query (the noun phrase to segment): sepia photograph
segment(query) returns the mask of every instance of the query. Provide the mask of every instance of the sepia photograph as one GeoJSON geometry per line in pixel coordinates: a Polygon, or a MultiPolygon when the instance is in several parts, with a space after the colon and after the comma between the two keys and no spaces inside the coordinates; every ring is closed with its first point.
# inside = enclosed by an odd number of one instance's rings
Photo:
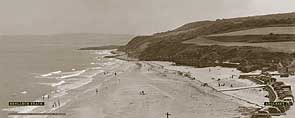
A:
{"type": "Polygon", "coordinates": [[[294,104],[295,86],[295,0],[0,0],[0,118],[295,118],[295,108],[294,104]]]}

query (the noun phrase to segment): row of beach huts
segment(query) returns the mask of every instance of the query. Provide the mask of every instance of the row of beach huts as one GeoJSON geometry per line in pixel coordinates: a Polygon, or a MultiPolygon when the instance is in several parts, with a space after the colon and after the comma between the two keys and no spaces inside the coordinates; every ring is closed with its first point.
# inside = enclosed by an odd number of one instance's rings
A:
{"type": "Polygon", "coordinates": [[[293,97],[291,86],[286,84],[286,83],[279,81],[275,78],[272,76],[288,77],[287,75],[278,73],[262,72],[264,73],[241,74],[239,78],[242,79],[248,79],[255,82],[255,83],[263,85],[267,85],[262,89],[267,90],[269,94],[264,97],[269,97],[269,102],[264,102],[264,107],[255,112],[251,117],[252,118],[270,118],[273,116],[277,116],[284,115],[287,110],[294,104],[294,95],[293,97]]]}

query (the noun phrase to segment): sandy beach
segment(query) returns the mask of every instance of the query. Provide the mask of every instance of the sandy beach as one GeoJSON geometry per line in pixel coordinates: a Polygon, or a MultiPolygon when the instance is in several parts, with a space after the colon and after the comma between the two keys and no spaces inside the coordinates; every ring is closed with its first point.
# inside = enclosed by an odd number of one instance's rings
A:
{"type": "Polygon", "coordinates": [[[100,93],[96,94],[93,88],[82,95],[69,104],[59,110],[68,113],[66,117],[77,118],[86,117],[90,118],[94,117],[115,118],[137,118],[142,117],[146,118],[165,117],[165,113],[167,112],[171,113],[173,117],[184,118],[200,117],[215,118],[222,116],[225,118],[232,117],[240,117],[239,108],[240,104],[236,103],[229,97],[212,90],[211,88],[206,88],[200,87],[200,83],[191,82],[183,77],[171,75],[162,76],[155,72],[146,70],[150,67],[141,66],[133,62],[126,62],[119,68],[112,70],[121,73],[116,76],[107,77],[97,85],[100,93]],[[140,95],[139,91],[145,91],[145,95],[140,95]]]}
{"type": "MultiPolygon", "coordinates": [[[[147,62],[147,63],[161,67],[168,70],[173,70],[185,73],[190,73],[190,76],[194,78],[198,81],[204,83],[206,83],[211,87],[217,90],[224,90],[234,88],[256,86],[257,84],[249,80],[245,79],[239,79],[240,74],[244,74],[243,73],[234,68],[214,67],[200,68],[196,68],[188,66],[174,66],[173,63],[168,62],[150,61],[151,62],[147,62]]],[[[263,103],[269,101],[268,98],[264,97],[264,96],[269,94],[267,92],[262,90],[262,88],[249,88],[251,89],[246,89],[231,91],[225,91],[222,93],[232,96],[236,97],[243,100],[247,102],[245,105],[249,105],[250,102],[250,106],[256,107],[260,107],[263,106],[263,103]]]]}
{"type": "Polygon", "coordinates": [[[60,110],[69,114],[67,116],[76,118],[85,117],[94,117],[99,116],[107,118],[113,118],[118,117],[125,118],[134,118],[143,117],[147,118],[164,117],[166,112],[173,114],[173,117],[186,118],[191,118],[196,116],[210,118],[216,118],[221,116],[225,118],[232,117],[250,117],[241,114],[246,114],[255,107],[259,107],[254,103],[250,103],[237,98],[239,97],[228,96],[213,89],[208,87],[201,87],[201,82],[191,80],[182,76],[175,74],[173,70],[171,71],[149,65],[152,63],[140,62],[125,62],[118,68],[113,68],[112,71],[121,72],[119,75],[110,77],[102,82],[98,82],[99,94],[94,94],[94,87],[92,91],[88,91],[75,102],[68,106],[66,106],[60,109],[60,110]],[[145,91],[146,95],[140,95],[139,91],[145,91]]]}
{"type": "MultiPolygon", "coordinates": [[[[257,89],[244,90],[227,92],[219,92],[218,89],[225,88],[229,88],[228,82],[232,83],[235,87],[242,86],[249,86],[254,84],[250,81],[237,79],[239,72],[230,68],[211,67],[210,73],[207,72],[209,68],[195,68],[180,66],[174,66],[167,62],[124,61],[112,58],[103,58],[104,56],[111,55],[110,53],[97,52],[101,57],[97,59],[99,62],[92,62],[98,66],[81,72],[76,70],[72,72],[55,72],[43,75],[47,77],[53,77],[64,80],[58,83],[52,84],[52,86],[57,87],[57,91],[51,92],[52,98],[44,100],[46,104],[44,107],[31,108],[31,111],[20,111],[13,108],[9,109],[11,111],[18,111],[23,113],[30,112],[34,112],[38,113],[42,112],[53,113],[66,113],[66,116],[42,116],[45,118],[95,118],[99,117],[104,118],[145,118],[166,117],[165,113],[170,113],[172,118],[192,118],[196,117],[213,118],[233,118],[237,117],[244,118],[248,118],[250,112],[261,106],[261,102],[265,100],[264,96],[266,93],[257,89]],[[197,80],[193,80],[177,73],[177,71],[185,72],[190,71],[197,80]],[[211,79],[213,77],[220,78],[222,82],[226,83],[226,86],[218,87],[216,81],[211,79]],[[75,80],[79,80],[80,86],[75,85],[75,80]],[[58,101],[61,103],[57,106],[51,106],[58,101]],[[209,86],[202,86],[203,82],[207,82],[209,86]],[[231,74],[235,74],[234,78],[228,79],[231,74]],[[144,91],[144,95],[139,92],[144,91]],[[62,77],[57,76],[59,73],[62,77]]],[[[15,118],[40,118],[41,116],[15,116],[15,118]]]]}

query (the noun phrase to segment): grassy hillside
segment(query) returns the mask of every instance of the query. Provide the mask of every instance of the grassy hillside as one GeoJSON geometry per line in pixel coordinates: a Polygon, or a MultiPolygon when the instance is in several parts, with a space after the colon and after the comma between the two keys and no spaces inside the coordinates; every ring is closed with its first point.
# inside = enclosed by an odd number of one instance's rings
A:
{"type": "Polygon", "coordinates": [[[295,27],[293,26],[289,26],[291,27],[269,27],[257,28],[245,30],[231,32],[227,33],[215,34],[207,36],[205,37],[208,39],[213,40],[221,42],[242,42],[253,43],[272,42],[280,42],[291,41],[295,41],[295,27]]]}
{"type": "MultiPolygon", "coordinates": [[[[232,39],[236,41],[232,42],[220,41],[215,40],[211,40],[205,37],[200,37],[193,39],[182,42],[183,43],[188,44],[205,45],[214,45],[231,46],[245,46],[258,47],[262,47],[268,49],[268,51],[276,52],[280,52],[293,53],[295,52],[295,41],[291,41],[275,42],[259,42],[251,43],[242,40],[246,40],[245,39],[245,36],[240,36],[243,38],[239,39],[243,41],[238,42],[237,40],[239,40],[236,38],[232,39]]],[[[254,37],[254,39],[257,39],[257,37],[254,37]]],[[[240,37],[238,36],[233,36],[236,37],[240,37]]],[[[229,37],[232,38],[234,37],[229,37]]],[[[223,38],[222,40],[224,40],[223,38]]],[[[253,40],[252,38],[251,40],[253,40]]]]}
{"type": "MultiPolygon", "coordinates": [[[[210,35],[211,36],[235,36],[240,35],[238,36],[243,35],[267,35],[272,33],[273,34],[295,34],[295,26],[289,26],[291,27],[269,27],[257,28],[245,30],[238,31],[226,33],[210,35]]],[[[293,24],[295,25],[295,23],[293,24]]]]}
{"type": "Polygon", "coordinates": [[[140,36],[136,37],[120,50],[127,52],[129,56],[135,57],[141,60],[158,60],[173,61],[177,64],[188,65],[199,67],[213,66],[220,65],[225,65],[221,62],[233,62],[241,64],[236,66],[241,70],[248,71],[265,68],[272,70],[276,70],[276,64],[280,62],[287,65],[293,60],[294,54],[283,52],[274,52],[264,47],[260,47],[228,45],[220,45],[217,43],[213,45],[202,45],[197,43],[187,44],[182,42],[193,39],[197,40],[200,37],[205,37],[210,35],[226,33],[257,28],[272,27],[289,27],[294,25],[295,21],[295,13],[287,13],[285,14],[276,14],[261,16],[246,17],[229,19],[218,19],[215,21],[204,21],[189,23],[171,31],[159,33],[149,36],[140,36]]]}

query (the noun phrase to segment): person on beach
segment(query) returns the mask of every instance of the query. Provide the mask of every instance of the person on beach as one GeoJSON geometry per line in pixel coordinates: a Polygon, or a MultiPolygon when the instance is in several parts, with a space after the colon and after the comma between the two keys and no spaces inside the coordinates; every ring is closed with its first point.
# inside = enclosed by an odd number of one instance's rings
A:
{"type": "Polygon", "coordinates": [[[58,105],[60,108],[60,100],[58,100],[58,105]]]}
{"type": "Polygon", "coordinates": [[[202,84],[200,85],[204,87],[208,86],[208,83],[204,83],[202,84]]]}
{"type": "Polygon", "coordinates": [[[98,94],[98,89],[96,87],[96,94],[98,94]]]}
{"type": "Polygon", "coordinates": [[[55,100],[52,106],[53,108],[56,107],[56,103],[55,100]]]}
{"type": "Polygon", "coordinates": [[[140,95],[145,95],[144,91],[140,91],[140,95]]]}
{"type": "Polygon", "coordinates": [[[117,75],[116,71],[115,73],[115,77],[117,75]]]}

